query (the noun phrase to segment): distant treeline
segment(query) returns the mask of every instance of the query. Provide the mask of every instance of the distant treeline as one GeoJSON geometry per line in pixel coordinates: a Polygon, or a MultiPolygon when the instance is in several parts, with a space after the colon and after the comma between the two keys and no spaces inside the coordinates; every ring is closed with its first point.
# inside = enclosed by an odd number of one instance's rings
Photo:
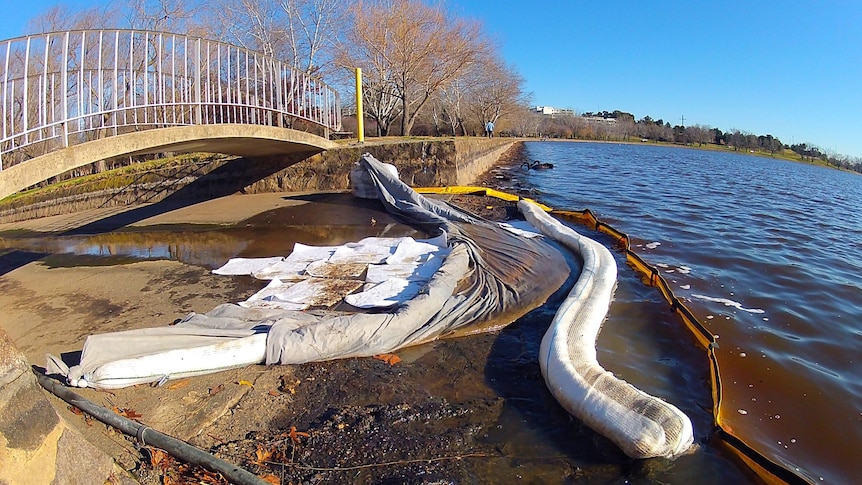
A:
{"type": "MultiPolygon", "coordinates": [[[[59,3],[30,20],[28,32],[39,33],[113,26],[163,32],[180,32],[231,43],[277,57],[298,70],[321,77],[342,92],[345,133],[357,130],[355,105],[352,101],[355,85],[355,67],[362,70],[363,101],[366,133],[379,135],[481,135],[490,120],[499,134],[607,140],[640,140],[730,147],[736,150],[765,152],[788,158],[788,154],[862,172],[862,159],[826,153],[815,146],[805,143],[788,146],[771,135],[757,136],[737,130],[725,132],[705,125],[673,126],[668,122],[646,116],[638,120],[632,114],[620,111],[577,114],[543,115],[530,108],[531,96],[525,89],[526,79],[502,57],[499,47],[479,22],[447,10],[443,3],[420,0],[257,0],[253,1],[219,0],[118,0],[103,6],[73,8],[59,3]]],[[[4,113],[8,124],[24,122],[24,110],[17,109],[4,113]]],[[[0,64],[0,74],[11,67],[0,64]]]]}
{"type": "Polygon", "coordinates": [[[673,143],[691,146],[715,145],[739,151],[768,153],[784,157],[790,157],[805,161],[821,161],[829,165],[862,173],[862,158],[829,153],[810,143],[786,144],[772,134],[756,135],[738,130],[724,131],[710,126],[697,124],[687,126],[674,125],[661,119],[652,119],[649,115],[637,120],[633,114],[617,110],[572,114],[544,115],[527,110],[522,122],[512,126],[512,135],[615,141],[630,141],[634,139],[645,141],[673,143]]]}

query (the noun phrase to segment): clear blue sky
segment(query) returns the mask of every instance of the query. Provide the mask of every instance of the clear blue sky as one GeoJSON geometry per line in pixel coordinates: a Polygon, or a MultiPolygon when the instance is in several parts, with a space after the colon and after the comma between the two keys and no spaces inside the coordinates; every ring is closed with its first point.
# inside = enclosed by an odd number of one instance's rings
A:
{"type": "Polygon", "coordinates": [[[498,39],[504,58],[526,78],[526,90],[533,93],[534,104],[570,108],[582,112],[620,109],[631,113],[638,119],[646,115],[678,125],[684,115],[686,124],[706,124],[726,131],[736,129],[760,135],[772,134],[786,143],[807,142],[838,153],[862,157],[862,0],[788,1],[653,1],[535,0],[531,1],[451,0],[452,10],[484,22],[486,30],[498,39]]]}
{"type": "MultiPolygon", "coordinates": [[[[497,39],[504,58],[522,74],[535,105],[547,105],[584,111],[619,110],[679,124],[684,115],[686,124],[705,124],[724,130],[738,129],[759,135],[772,134],[786,143],[810,142],[827,151],[862,157],[862,0],[799,1],[795,0],[702,2],[695,1],[495,0],[449,0],[452,11],[482,21],[487,32],[497,39]]],[[[51,0],[0,0],[0,39],[23,34],[27,20],[58,2],[51,0]]],[[[77,8],[102,1],[66,0],[65,5],[77,8]]]]}
{"type": "Polygon", "coordinates": [[[89,1],[83,0],[0,0],[0,39],[6,39],[16,37],[27,33],[26,28],[29,20],[43,13],[52,7],[58,5],[64,5],[73,10],[84,10],[90,5],[107,3],[102,0],[93,0],[89,1]]]}

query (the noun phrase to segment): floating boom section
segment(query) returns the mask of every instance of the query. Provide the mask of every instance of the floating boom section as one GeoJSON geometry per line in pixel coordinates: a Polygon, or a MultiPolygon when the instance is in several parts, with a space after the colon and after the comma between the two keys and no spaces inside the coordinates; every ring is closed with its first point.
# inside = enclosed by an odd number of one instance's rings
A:
{"type": "Polygon", "coordinates": [[[542,341],[540,349],[540,365],[547,386],[559,403],[570,413],[613,442],[629,457],[640,459],[655,457],[673,458],[687,451],[693,443],[693,431],[691,422],[687,416],[671,404],[643,392],[604,369],[597,361],[595,344],[602,324],[606,316],[616,286],[617,268],[614,258],[606,247],[580,234],[556,220],[532,202],[523,200],[518,203],[519,209],[530,223],[544,234],[571,249],[583,260],[582,271],[575,285],[560,307],[542,341]]]}

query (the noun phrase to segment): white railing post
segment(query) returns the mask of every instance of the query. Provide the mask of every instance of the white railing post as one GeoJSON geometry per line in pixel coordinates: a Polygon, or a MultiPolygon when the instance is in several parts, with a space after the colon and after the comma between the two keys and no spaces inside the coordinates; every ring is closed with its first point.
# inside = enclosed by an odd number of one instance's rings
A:
{"type": "Polygon", "coordinates": [[[119,107],[118,92],[120,88],[119,73],[119,46],[120,42],[119,31],[115,32],[114,57],[113,83],[112,94],[112,111],[111,116],[113,119],[114,135],[118,134],[119,117],[118,115],[119,107]]]}
{"type": "Polygon", "coordinates": [[[49,55],[50,47],[50,34],[46,34],[45,39],[45,51],[43,60],[42,87],[39,94],[40,116],[40,127],[46,127],[48,124],[48,112],[47,105],[49,101],[48,90],[49,55]]]}
{"type": "Polygon", "coordinates": [[[69,142],[68,121],[69,117],[68,102],[68,58],[69,40],[70,32],[66,32],[64,37],[63,54],[63,64],[61,78],[62,87],[61,96],[63,97],[62,104],[61,120],[62,132],[62,145],[64,148],[69,146],[69,142]]]}
{"type": "Polygon", "coordinates": [[[77,111],[76,115],[79,131],[81,127],[80,125],[82,120],[84,120],[84,101],[83,97],[84,75],[85,50],[86,38],[86,33],[85,31],[81,33],[81,52],[79,62],[79,77],[78,84],[77,107],[77,111]]]}
{"type": "MultiPolygon", "coordinates": [[[[2,134],[0,134],[0,138],[5,140],[9,135],[7,127],[7,118],[9,115],[7,108],[11,102],[8,85],[9,79],[9,64],[12,41],[6,41],[6,48],[3,86],[2,129],[2,134]]],[[[0,157],[0,170],[2,170],[2,157],[0,157]]],[[[2,146],[0,146],[0,152],[2,152],[2,146]]]]}
{"type": "Polygon", "coordinates": [[[22,80],[23,84],[23,97],[22,108],[24,144],[28,144],[29,122],[28,87],[29,81],[28,76],[31,38],[27,37],[24,60],[23,76],[22,80]]]}
{"type": "Polygon", "coordinates": [[[2,75],[0,93],[0,171],[19,159],[15,152],[28,146],[49,150],[122,133],[129,128],[144,129],[166,126],[221,123],[261,124],[279,127],[290,126],[289,119],[300,119],[323,126],[326,130],[339,129],[341,119],[339,94],[320,80],[269,56],[244,48],[189,36],[137,30],[93,29],[34,35],[5,41],[0,46],[2,75]],[[113,64],[105,58],[114,55],[113,64]]]}
{"type": "Polygon", "coordinates": [[[195,45],[196,45],[195,53],[196,57],[195,72],[195,101],[194,99],[195,106],[196,120],[193,120],[193,123],[201,124],[203,122],[202,111],[201,88],[201,46],[202,40],[197,38],[195,45]]]}

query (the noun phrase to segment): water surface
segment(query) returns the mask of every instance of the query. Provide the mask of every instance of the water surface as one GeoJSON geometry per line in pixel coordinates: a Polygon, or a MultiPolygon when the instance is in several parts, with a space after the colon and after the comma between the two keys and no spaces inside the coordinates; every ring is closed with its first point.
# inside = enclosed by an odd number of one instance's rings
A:
{"type": "MultiPolygon", "coordinates": [[[[719,339],[718,356],[724,388],[723,419],[748,444],[814,482],[849,483],[854,481],[862,448],[862,372],[859,365],[859,349],[862,344],[862,216],[862,177],[856,174],[791,162],[731,153],[642,145],[540,142],[527,144],[528,157],[556,164],[552,171],[530,171],[523,176],[540,191],[539,199],[555,207],[572,209],[591,208],[599,218],[632,236],[633,249],[662,270],[676,292],[719,339]]],[[[653,331],[647,316],[638,316],[638,309],[619,294],[600,340],[602,361],[619,374],[639,373],[642,386],[685,408],[687,382],[668,385],[654,375],[665,375],[664,359],[642,343],[653,331]]],[[[674,345],[681,351],[692,343],[680,336],[674,345]]],[[[671,365],[670,375],[681,370],[671,365]]]]}

